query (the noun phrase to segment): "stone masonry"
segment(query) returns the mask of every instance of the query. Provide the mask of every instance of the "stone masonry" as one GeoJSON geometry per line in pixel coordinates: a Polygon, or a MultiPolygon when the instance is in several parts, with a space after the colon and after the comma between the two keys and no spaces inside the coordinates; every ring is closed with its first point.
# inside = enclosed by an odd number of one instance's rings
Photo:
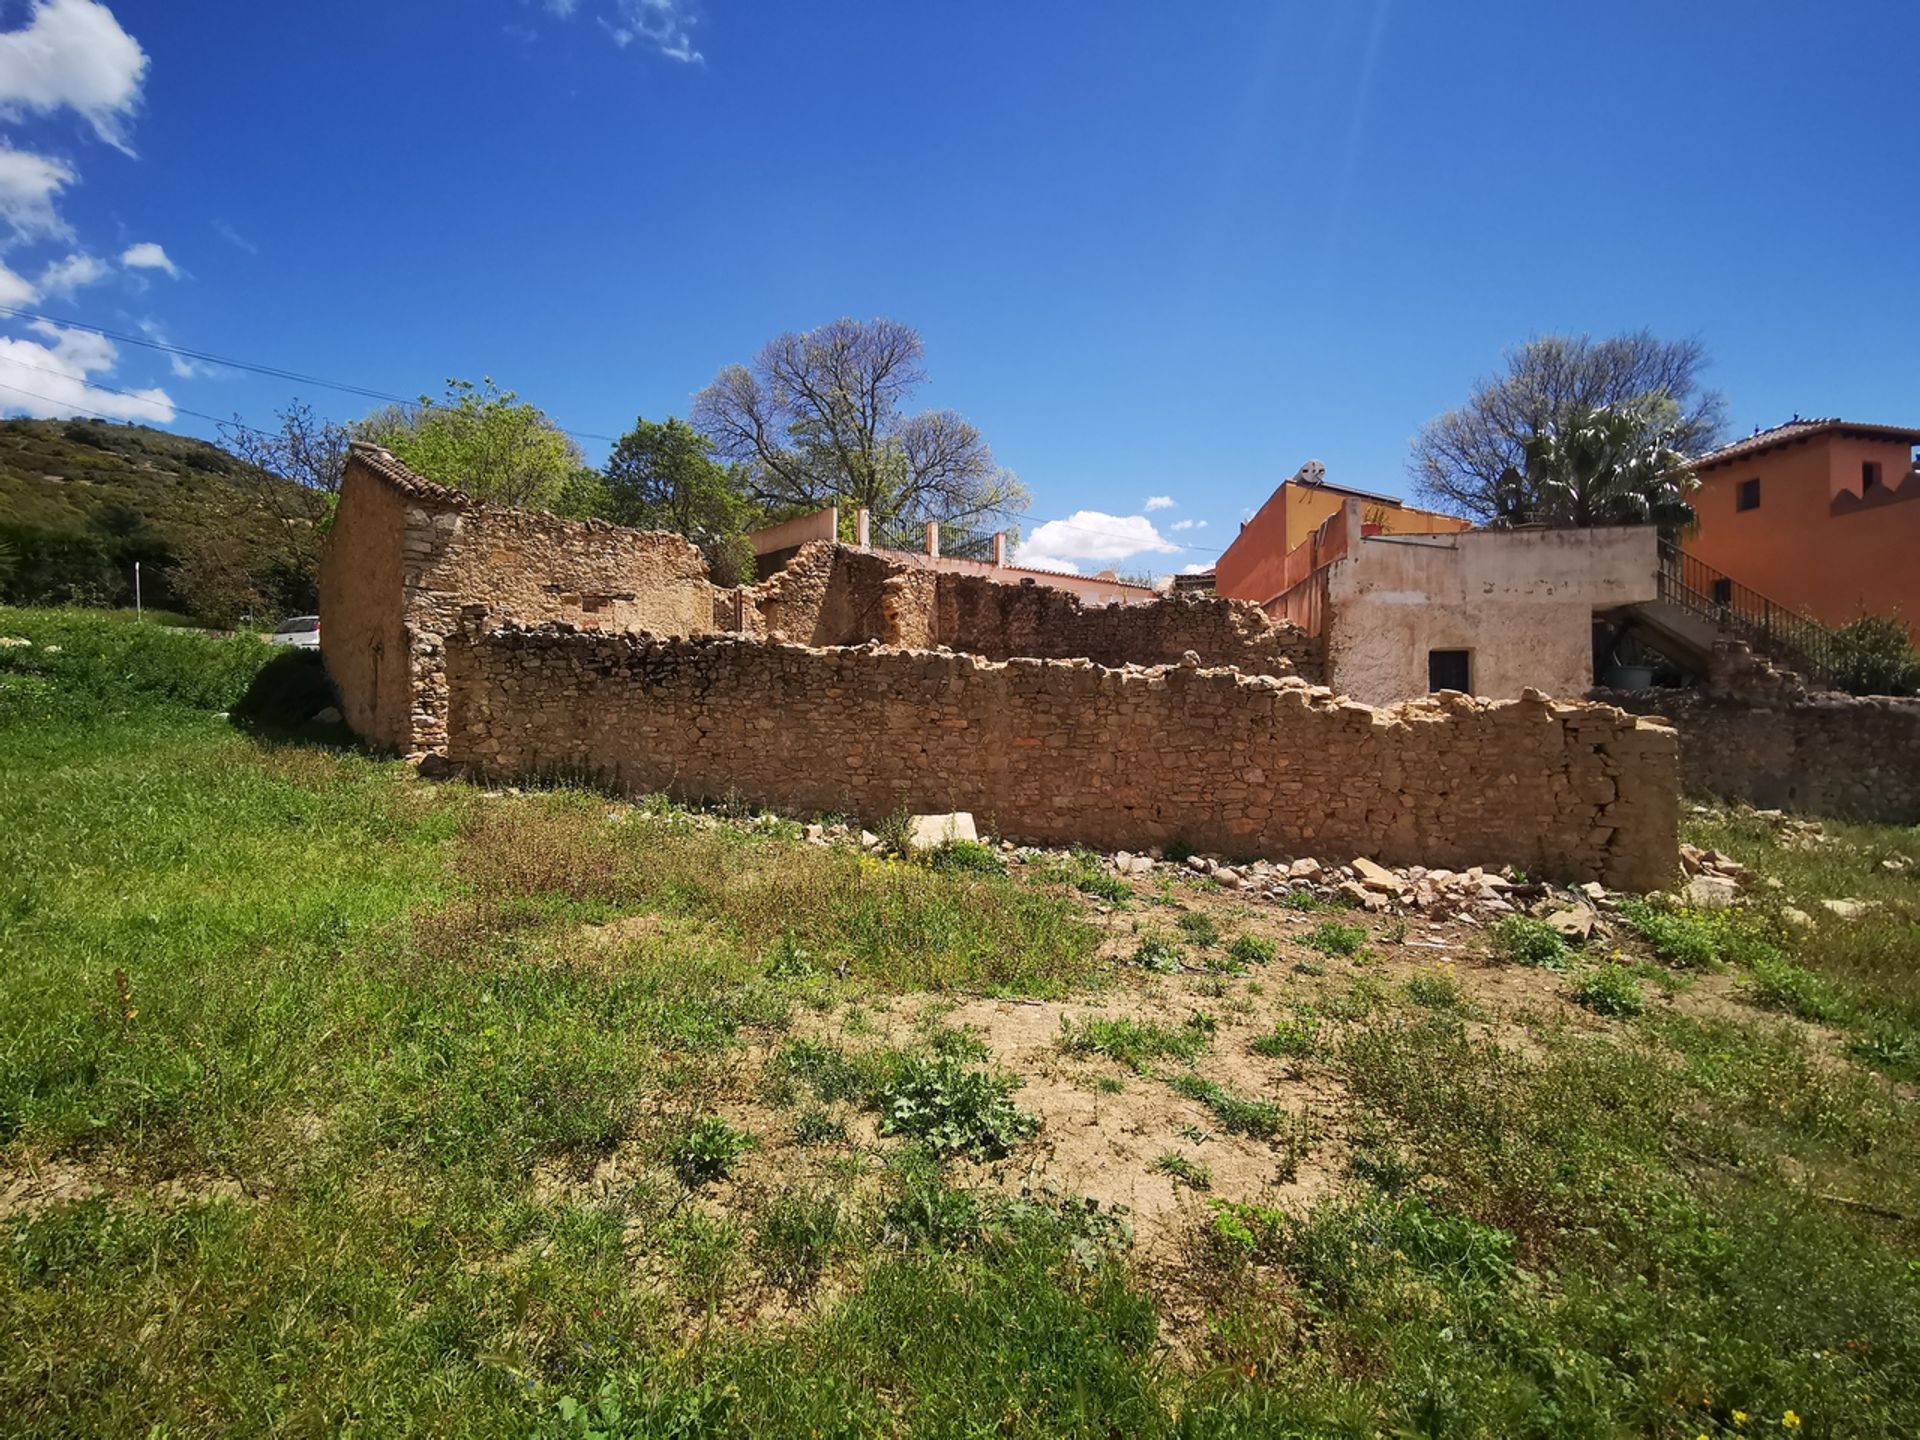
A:
{"type": "Polygon", "coordinates": [[[696,548],[680,537],[483,504],[415,475],[378,446],[356,445],[350,455],[320,578],[321,646],[349,725],[368,738],[413,754],[437,749],[445,742],[445,641],[465,607],[482,603],[500,620],[528,625],[561,620],[585,629],[687,636],[732,632],[825,647],[873,642],[918,650],[946,646],[990,655],[1087,656],[1108,664],[1168,662],[1191,648],[1209,663],[1276,675],[1311,666],[1311,641],[1242,601],[1179,597],[1139,606],[1091,606],[1061,592],[930,571],[829,542],[804,544],[786,568],[755,588],[715,587],[696,548]]]}
{"type": "Polygon", "coordinates": [[[902,809],[966,809],[1009,838],[1135,848],[1177,842],[1234,856],[1366,855],[1390,862],[1453,867],[1502,860],[1544,874],[1642,890],[1671,884],[1677,867],[1676,739],[1671,728],[1603,705],[1554,703],[1535,693],[1499,704],[1446,694],[1378,710],[1346,701],[1295,677],[1260,676],[1200,665],[1110,668],[1082,660],[1009,659],[866,646],[822,649],[726,634],[674,639],[503,624],[476,605],[446,642],[447,757],[455,766],[496,779],[543,772],[588,776],[627,793],[663,791],[688,799],[728,796],[802,812],[852,812],[871,822],[902,809]]]}
{"type": "Polygon", "coordinates": [[[1920,699],[1854,696],[1809,690],[1799,678],[1751,654],[1745,643],[1726,642],[1716,647],[1703,688],[1683,690],[1593,691],[1593,697],[1639,713],[1666,717],[1679,731],[1681,778],[1686,791],[1745,801],[1756,806],[1904,825],[1920,823],[1920,699]]]}

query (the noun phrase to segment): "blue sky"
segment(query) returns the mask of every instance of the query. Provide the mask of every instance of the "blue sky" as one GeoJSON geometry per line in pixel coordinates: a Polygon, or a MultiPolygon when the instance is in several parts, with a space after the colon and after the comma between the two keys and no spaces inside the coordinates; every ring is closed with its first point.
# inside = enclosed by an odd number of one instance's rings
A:
{"type": "MultiPolygon", "coordinates": [[[[1529,334],[1638,328],[1704,340],[1740,432],[1802,413],[1920,424],[1920,7],[1910,3],[1457,3],[914,5],[707,0],[344,0],[300,6],[249,0],[0,0],[0,303],[410,396],[488,373],[578,431],[617,434],[638,415],[684,414],[692,392],[780,330],[884,313],[921,329],[932,379],[920,399],[971,418],[1032,491],[1034,525],[1087,512],[1079,532],[1044,531],[1047,556],[1085,568],[1174,569],[1204,565],[1273,486],[1312,456],[1336,482],[1404,494],[1407,439],[1529,334]]],[[[0,403],[8,413],[100,410],[210,432],[190,411],[263,420],[303,388],[12,319],[1,324],[0,403]]],[[[321,413],[352,419],[367,402],[307,388],[321,413]]]]}

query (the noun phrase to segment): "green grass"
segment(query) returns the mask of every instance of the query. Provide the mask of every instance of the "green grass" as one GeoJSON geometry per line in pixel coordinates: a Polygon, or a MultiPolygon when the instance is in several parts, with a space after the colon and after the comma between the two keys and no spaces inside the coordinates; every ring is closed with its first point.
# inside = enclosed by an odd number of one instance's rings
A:
{"type": "Polygon", "coordinates": [[[1835,1027],[1838,1041],[1758,1008],[1709,1024],[1665,1006],[1603,1026],[1528,1025],[1524,1050],[1503,1048],[1452,1011],[1391,1005],[1377,978],[1283,1004],[1293,1017],[1253,1048],[1314,1061],[1338,1149],[1272,1093],[1185,1070],[1212,1043],[1227,1057],[1236,1020],[1086,1017],[1062,1042],[1137,1070],[1163,1066],[1208,1130],[1252,1135],[1281,1185],[1311,1158],[1329,1171],[1321,1202],[1242,1195],[1197,1128],[1147,1140],[1161,1174],[1215,1198],[1186,1250],[1137,1264],[1124,1215],[1020,1181],[1047,1148],[975,1036],[907,992],[1079,998],[1112,983],[1076,895],[985,872],[881,861],[795,842],[786,825],[701,824],[670,806],[616,807],[569,790],[512,797],[420,783],[406,768],[349,747],[215,718],[258,687],[217,649],[165,664],[109,630],[62,675],[0,670],[0,1182],[48,1164],[81,1167],[109,1193],[0,1218],[0,1430],[45,1436],[366,1435],[1666,1436],[1788,1434],[1895,1437],[1920,1431],[1920,1115],[1910,1091],[1846,1063],[1912,1067],[1915,879],[1877,870],[1910,832],[1846,831],[1868,850],[1810,857],[1729,835],[1720,847],[1785,879],[1784,903],[1840,892],[1883,901],[1878,915],[1792,938],[1760,901],[1715,942],[1751,998],[1835,1027]]]}
{"type": "Polygon", "coordinates": [[[1367,932],[1363,926],[1324,921],[1318,924],[1299,938],[1307,947],[1327,956],[1352,956],[1366,944],[1367,932]]]}
{"type": "Polygon", "coordinates": [[[1189,1064],[1204,1051],[1208,1043],[1209,1027],[1192,1022],[1178,1028],[1122,1017],[1090,1017],[1077,1025],[1063,1020],[1061,1046],[1064,1052],[1075,1056],[1100,1055],[1119,1062],[1140,1073],[1147,1073],[1155,1059],[1171,1059],[1189,1064]]]}
{"type": "Polygon", "coordinates": [[[1552,970],[1564,970],[1571,962],[1571,953],[1563,936],[1543,920],[1516,914],[1502,917],[1488,932],[1492,953],[1499,958],[1515,964],[1552,970]]]}

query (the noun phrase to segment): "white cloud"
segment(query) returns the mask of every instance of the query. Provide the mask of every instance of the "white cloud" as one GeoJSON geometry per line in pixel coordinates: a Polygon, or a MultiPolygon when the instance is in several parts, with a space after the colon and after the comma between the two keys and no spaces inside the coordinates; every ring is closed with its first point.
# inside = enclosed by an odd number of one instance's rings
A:
{"type": "Polygon", "coordinates": [[[171,423],[175,406],[165,391],[155,388],[126,393],[94,387],[88,378],[99,372],[110,372],[119,357],[116,347],[104,337],[36,321],[30,328],[50,342],[0,336],[0,413],[19,413],[46,419],[88,413],[155,424],[171,423]]]}
{"type": "MultiPolygon", "coordinates": [[[[693,31],[697,18],[686,0],[612,0],[613,18],[599,17],[598,22],[618,47],[623,49],[638,42],[667,58],[690,64],[703,63],[704,57],[694,44],[693,31]]],[[[547,9],[561,18],[571,16],[578,0],[548,0],[547,9]]]]}
{"type": "Polygon", "coordinates": [[[1197,520],[1188,518],[1173,522],[1169,528],[1173,531],[1179,532],[1203,529],[1210,523],[1205,520],[1197,520]]]}
{"type": "Polygon", "coordinates": [[[141,242],[128,247],[121,256],[121,265],[131,269],[151,269],[164,271],[169,276],[178,277],[179,271],[162,246],[154,242],[141,242]]]}
{"type": "Polygon", "coordinates": [[[139,105],[148,57],[106,6],[94,0],[38,0],[24,29],[0,33],[0,111],[49,113],[68,106],[87,119],[101,139],[130,155],[125,125],[139,105]]]}
{"type": "MultiPolygon", "coordinates": [[[[235,373],[223,367],[197,362],[180,354],[168,352],[169,368],[177,378],[189,378],[231,375],[235,373]]],[[[139,321],[140,331],[150,340],[161,346],[169,345],[168,337],[160,325],[150,318],[139,321]]]]}
{"type": "Polygon", "coordinates": [[[235,247],[250,255],[258,255],[259,247],[240,233],[230,224],[224,220],[215,218],[211,223],[217,233],[235,247]]]}
{"type": "Polygon", "coordinates": [[[49,264],[42,272],[37,283],[42,295],[63,297],[69,296],[82,287],[96,283],[112,273],[112,266],[89,254],[77,252],[49,264]]]}
{"type": "Polygon", "coordinates": [[[0,146],[0,216],[21,239],[64,238],[72,233],[52,204],[56,196],[77,177],[67,165],[47,157],[0,146]]]}
{"type": "Polygon", "coordinates": [[[1212,565],[1201,563],[1183,565],[1181,573],[1191,575],[1206,573],[1212,569],[1212,565]]]}
{"type": "Polygon", "coordinates": [[[38,291],[31,282],[0,263],[0,305],[15,306],[29,306],[37,297],[38,291]]]}
{"type": "Polygon", "coordinates": [[[1143,507],[1146,512],[1151,512],[1174,507],[1175,502],[1170,496],[1152,496],[1146,500],[1143,507]]]}
{"type": "Polygon", "coordinates": [[[1037,527],[1018,547],[1017,558],[1019,565],[1077,572],[1081,561],[1100,567],[1146,553],[1169,553],[1183,548],[1166,539],[1144,515],[1118,516],[1091,510],[1080,510],[1063,520],[1050,520],[1037,527]]]}
{"type": "Polygon", "coordinates": [[[560,18],[569,18],[574,12],[577,7],[578,0],[544,0],[544,7],[551,13],[560,18]]]}

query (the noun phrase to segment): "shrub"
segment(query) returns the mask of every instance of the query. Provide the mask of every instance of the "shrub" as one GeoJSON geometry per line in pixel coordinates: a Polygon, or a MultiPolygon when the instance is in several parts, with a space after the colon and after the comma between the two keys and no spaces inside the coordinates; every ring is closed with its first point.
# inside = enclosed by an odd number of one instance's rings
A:
{"type": "Polygon", "coordinates": [[[1834,631],[1835,651],[1834,684],[1854,695],[1912,695],[1920,692],[1920,655],[1909,640],[1905,625],[1895,617],[1864,615],[1834,631]]]}
{"type": "Polygon", "coordinates": [[[1572,993],[1575,1002],[1597,1014],[1615,1017],[1629,1017],[1643,1013],[1645,1003],[1638,981],[1628,969],[1617,965],[1607,965],[1586,972],[1572,993]]]}
{"type": "Polygon", "coordinates": [[[676,1175],[689,1187],[696,1187],[726,1176],[741,1156],[754,1142],[750,1135],[732,1126],[719,1115],[707,1115],[693,1122],[671,1143],[669,1161],[676,1175]]]}
{"type": "Polygon", "coordinates": [[[1569,948],[1561,934],[1543,920],[1517,914],[1503,917],[1489,932],[1493,953],[1500,958],[1521,965],[1558,971],[1564,969],[1569,961],[1569,948]]]}
{"type": "Polygon", "coordinates": [[[1751,966],[1747,983],[1757,1003],[1816,1021],[1836,1021],[1846,1017],[1848,1008],[1821,977],[1781,956],[1756,957],[1751,966]]]}
{"type": "Polygon", "coordinates": [[[1277,954],[1277,942],[1273,939],[1244,933],[1234,937],[1227,948],[1230,959],[1242,964],[1264,965],[1273,961],[1277,954]]]}
{"type": "Polygon", "coordinates": [[[1412,975],[1405,984],[1406,995],[1417,1004],[1430,1009],[1458,1012],[1469,1008],[1463,991],[1455,975],[1448,968],[1437,967],[1412,975]]]}
{"type": "Polygon", "coordinates": [[[1301,938],[1303,944],[1325,955],[1349,956],[1357,952],[1367,940],[1367,931],[1362,926],[1326,921],[1318,924],[1301,938]]]}
{"type": "Polygon", "coordinates": [[[966,1155],[975,1159],[993,1159],[1005,1155],[1017,1141],[1038,1129],[1038,1119],[1015,1108],[1009,1097],[1018,1079],[968,1067],[955,1056],[935,1056],[906,1061],[882,1091],[880,1134],[907,1136],[922,1141],[935,1156],[966,1155]]]}

